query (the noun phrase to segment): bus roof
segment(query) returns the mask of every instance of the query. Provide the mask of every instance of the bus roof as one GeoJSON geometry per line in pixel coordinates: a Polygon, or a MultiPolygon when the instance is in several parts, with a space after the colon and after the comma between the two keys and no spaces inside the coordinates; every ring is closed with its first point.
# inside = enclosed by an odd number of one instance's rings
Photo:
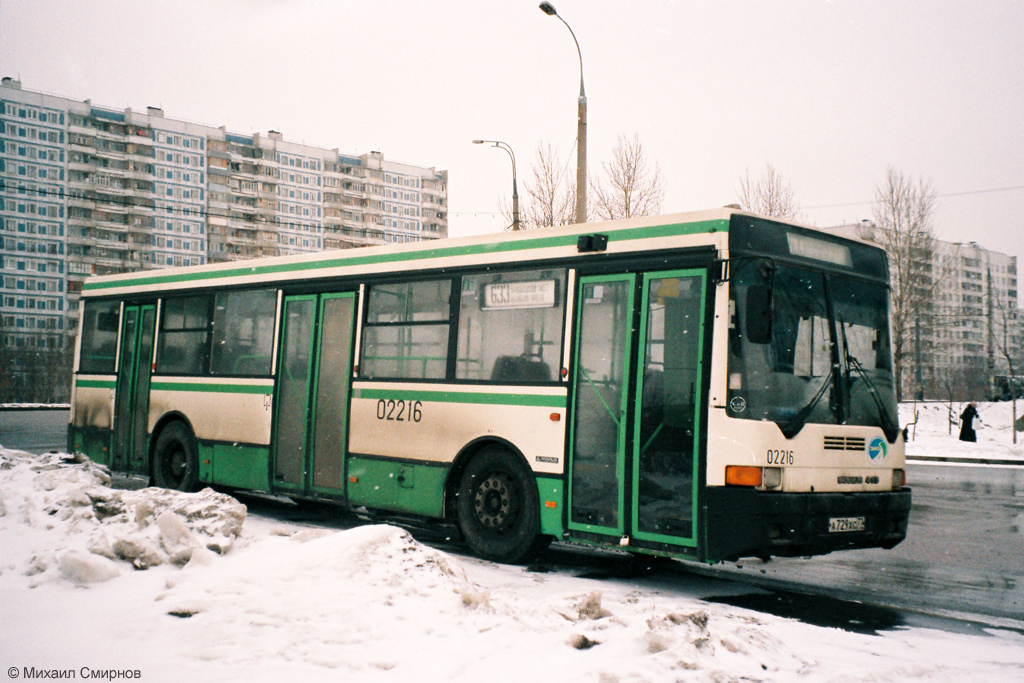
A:
{"type": "Polygon", "coordinates": [[[158,269],[89,277],[83,285],[82,297],[92,297],[175,290],[360,276],[369,272],[382,275],[429,269],[466,267],[514,262],[519,263],[582,257],[577,242],[583,235],[604,234],[608,236],[607,249],[591,255],[653,251],[665,249],[704,246],[726,251],[729,225],[733,215],[755,216],[730,206],[704,211],[544,228],[533,230],[425,241],[400,245],[367,247],[234,261],[198,266],[158,269]]]}

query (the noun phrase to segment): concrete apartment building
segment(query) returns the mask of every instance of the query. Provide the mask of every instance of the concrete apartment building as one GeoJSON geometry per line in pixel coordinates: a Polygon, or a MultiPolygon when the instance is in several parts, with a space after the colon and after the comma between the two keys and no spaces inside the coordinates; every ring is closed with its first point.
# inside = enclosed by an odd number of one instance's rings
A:
{"type": "Polygon", "coordinates": [[[447,171],[392,162],[376,151],[358,155],[286,141],[281,133],[239,135],[214,127],[166,117],[161,109],[116,109],[23,89],[19,81],[5,77],[0,85],[0,342],[6,348],[63,349],[77,327],[78,293],[88,275],[182,266],[447,237],[447,171]]]}
{"type": "MultiPolygon", "coordinates": [[[[922,286],[930,292],[929,301],[923,308],[911,332],[912,338],[903,378],[905,393],[919,387],[924,398],[947,398],[950,391],[965,393],[962,400],[973,397],[980,400],[988,397],[980,394],[1000,395],[993,378],[1009,375],[1012,360],[1014,375],[1024,374],[1024,330],[1019,312],[1017,257],[990,250],[978,243],[958,243],[935,239],[928,263],[921,264],[922,286]]],[[[872,242],[884,244],[877,226],[870,220],[856,224],[839,226],[827,230],[872,242]]]]}

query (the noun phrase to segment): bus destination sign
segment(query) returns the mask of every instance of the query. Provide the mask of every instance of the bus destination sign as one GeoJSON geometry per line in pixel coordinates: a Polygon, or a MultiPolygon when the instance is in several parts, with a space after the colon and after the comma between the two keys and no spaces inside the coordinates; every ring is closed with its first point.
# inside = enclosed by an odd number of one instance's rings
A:
{"type": "Polygon", "coordinates": [[[484,287],[484,310],[518,309],[533,308],[549,308],[554,306],[556,301],[556,280],[540,280],[536,281],[502,282],[489,284],[484,287]]]}

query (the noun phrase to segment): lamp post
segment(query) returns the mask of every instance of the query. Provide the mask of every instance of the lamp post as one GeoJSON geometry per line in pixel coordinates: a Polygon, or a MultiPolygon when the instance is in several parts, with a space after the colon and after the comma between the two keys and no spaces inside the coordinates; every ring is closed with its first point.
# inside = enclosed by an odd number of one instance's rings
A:
{"type": "Polygon", "coordinates": [[[521,229],[520,223],[519,204],[517,188],[517,183],[516,166],[514,153],[510,145],[501,141],[476,139],[472,141],[475,144],[490,144],[494,147],[500,148],[506,151],[510,156],[512,163],[513,180],[512,201],[512,212],[513,218],[512,229],[516,231],[521,229]]]}
{"type": "Polygon", "coordinates": [[[988,376],[986,388],[990,394],[994,393],[992,383],[994,379],[995,359],[994,360],[993,315],[991,256],[989,250],[976,242],[972,241],[970,245],[985,252],[986,258],[986,276],[987,302],[986,306],[987,326],[987,368],[988,376]]]}
{"type": "Polygon", "coordinates": [[[538,6],[546,15],[557,17],[566,27],[572,36],[577,49],[580,63],[580,86],[578,102],[577,151],[577,168],[576,191],[577,196],[576,215],[576,223],[585,223],[587,219],[587,203],[586,199],[587,185],[586,157],[587,143],[587,102],[584,87],[582,57],[578,41],[570,26],[557,12],[554,6],[549,2],[543,2],[538,6]]]}

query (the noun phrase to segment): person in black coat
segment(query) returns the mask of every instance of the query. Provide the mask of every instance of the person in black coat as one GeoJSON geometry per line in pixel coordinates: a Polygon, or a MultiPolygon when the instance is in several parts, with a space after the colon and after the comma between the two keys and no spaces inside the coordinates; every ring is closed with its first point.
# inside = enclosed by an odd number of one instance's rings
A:
{"type": "Polygon", "coordinates": [[[978,415],[975,402],[970,402],[961,415],[961,428],[959,437],[960,441],[977,442],[976,432],[973,426],[973,421],[978,415]]]}

